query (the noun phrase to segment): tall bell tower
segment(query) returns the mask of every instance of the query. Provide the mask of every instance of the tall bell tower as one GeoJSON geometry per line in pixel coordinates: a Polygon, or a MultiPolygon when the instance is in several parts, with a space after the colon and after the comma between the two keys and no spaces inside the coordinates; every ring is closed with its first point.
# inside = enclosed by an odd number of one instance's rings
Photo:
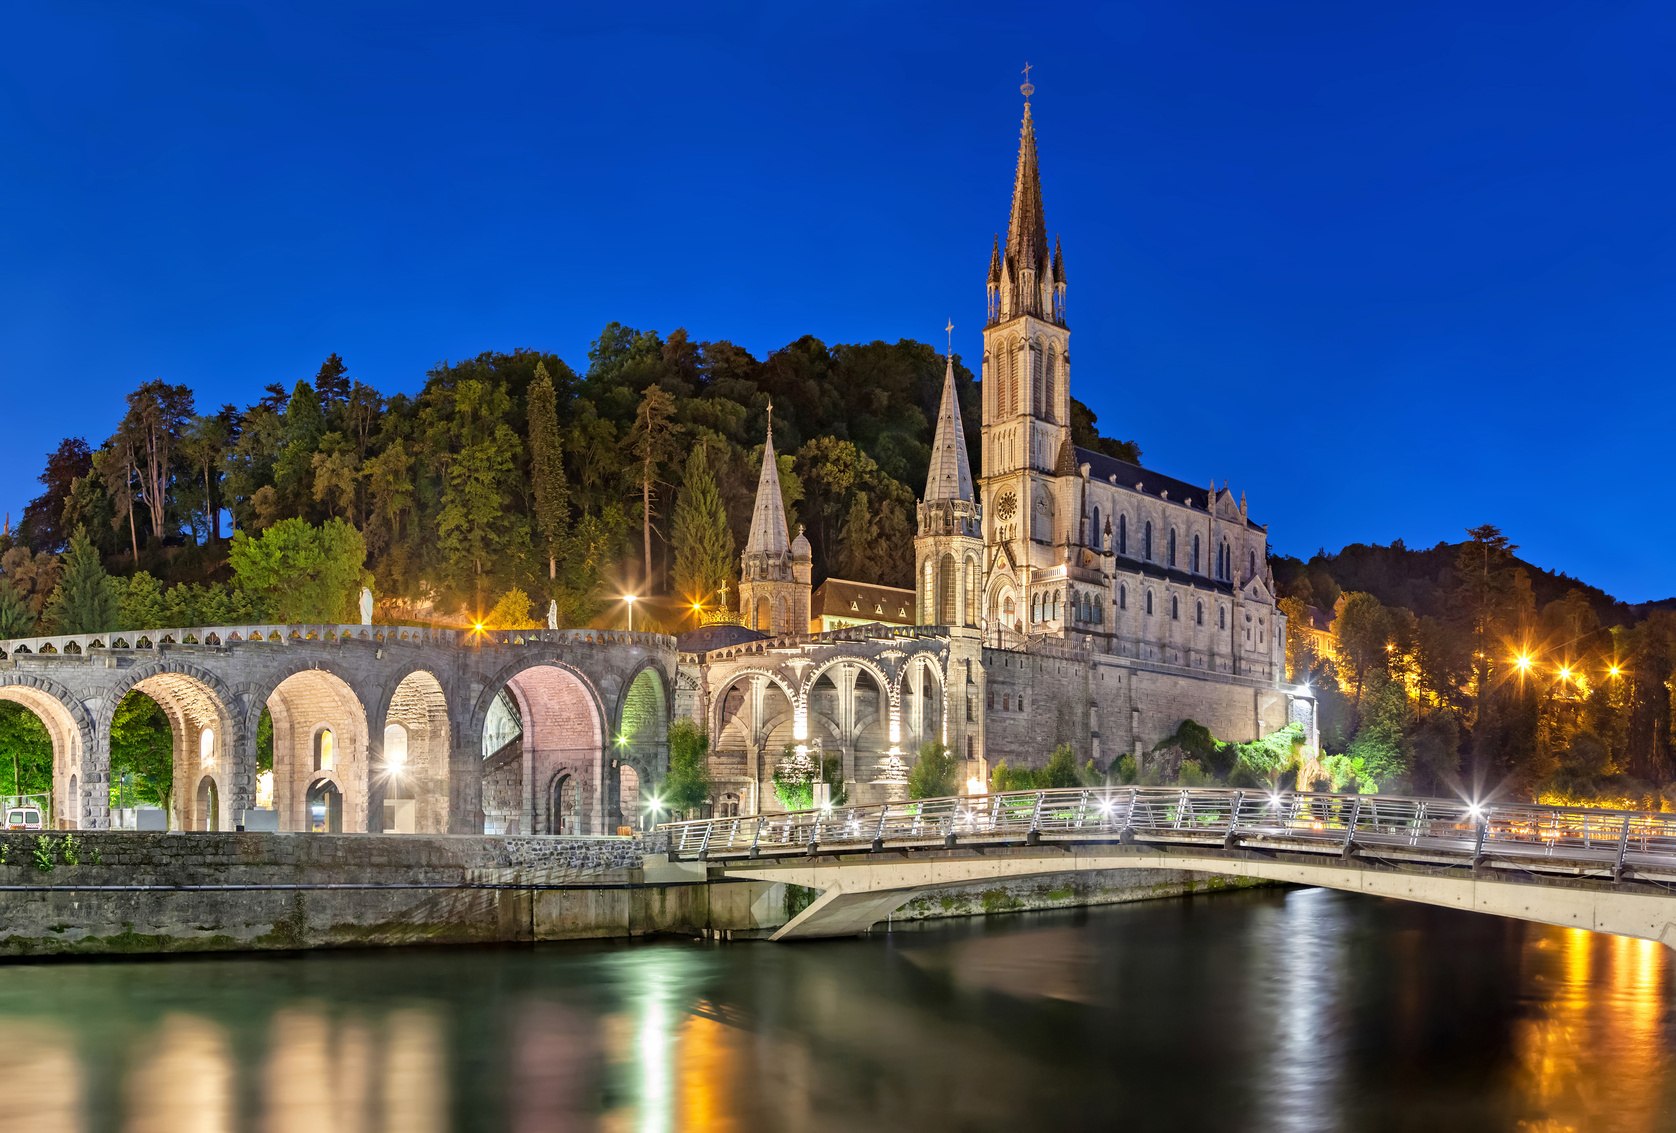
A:
{"type": "Polygon", "coordinates": [[[1007,241],[994,243],[989,269],[982,380],[982,482],[986,574],[1001,574],[1000,585],[992,586],[994,623],[1008,629],[1022,627],[1021,609],[1033,571],[1053,566],[1056,494],[1052,480],[1070,451],[1069,336],[1065,313],[1065,276],[1062,250],[1056,240],[1050,252],[1043,207],[1027,65],[1021,91],[1025,98],[1007,241]],[[1012,617],[1002,606],[1012,600],[1012,617]]]}

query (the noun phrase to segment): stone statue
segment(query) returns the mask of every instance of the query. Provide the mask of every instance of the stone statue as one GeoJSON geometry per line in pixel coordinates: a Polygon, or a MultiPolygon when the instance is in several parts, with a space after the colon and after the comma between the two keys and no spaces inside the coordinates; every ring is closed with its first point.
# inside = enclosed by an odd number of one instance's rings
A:
{"type": "Polygon", "coordinates": [[[556,630],[558,627],[557,623],[558,617],[556,601],[551,599],[547,613],[546,623],[548,630],[556,630]]]}
{"type": "Polygon", "coordinates": [[[371,625],[374,602],[370,588],[363,587],[360,594],[359,605],[362,625],[371,625]]]}

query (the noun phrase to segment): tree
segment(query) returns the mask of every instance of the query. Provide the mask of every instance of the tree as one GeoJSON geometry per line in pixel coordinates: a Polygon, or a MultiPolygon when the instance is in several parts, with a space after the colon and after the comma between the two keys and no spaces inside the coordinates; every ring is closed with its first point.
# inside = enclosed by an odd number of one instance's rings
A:
{"type": "Polygon", "coordinates": [[[909,777],[908,788],[910,798],[931,798],[951,796],[958,792],[957,771],[957,762],[948,748],[937,742],[928,742],[921,745],[909,777]]]}
{"type": "Polygon", "coordinates": [[[32,636],[35,626],[35,618],[26,599],[8,579],[0,578],[0,639],[12,639],[32,636]]]}
{"type": "Polygon", "coordinates": [[[45,490],[25,507],[18,531],[19,539],[38,553],[56,553],[64,548],[71,529],[63,526],[64,511],[75,481],[90,474],[93,466],[92,453],[85,438],[64,438],[53,452],[48,454],[45,469],[38,478],[45,490]]]}
{"type": "Polygon", "coordinates": [[[99,554],[83,528],[77,528],[71,539],[65,560],[63,576],[46,607],[46,615],[60,633],[76,634],[106,632],[116,627],[118,612],[114,590],[101,562],[99,554]]]}
{"type": "Polygon", "coordinates": [[[651,538],[652,534],[652,497],[655,483],[662,467],[673,455],[675,431],[671,421],[675,401],[661,386],[654,384],[646,387],[641,399],[630,438],[631,449],[640,465],[640,479],[642,499],[644,586],[649,593],[652,588],[651,538]]]}
{"type": "Polygon", "coordinates": [[[483,624],[486,629],[496,630],[534,629],[538,626],[532,615],[530,597],[522,589],[514,588],[501,595],[495,606],[484,619],[483,624]]]}
{"type": "Polygon", "coordinates": [[[13,702],[0,702],[0,785],[0,792],[9,795],[45,794],[51,791],[53,763],[51,738],[44,725],[29,709],[13,702]]]}
{"type": "Polygon", "coordinates": [[[1359,721],[1364,683],[1370,669],[1379,666],[1383,672],[1390,638],[1390,619],[1384,606],[1371,594],[1358,592],[1343,595],[1333,625],[1339,656],[1353,673],[1355,686],[1354,711],[1359,721]]]}
{"type": "Polygon", "coordinates": [[[113,715],[110,731],[111,777],[118,792],[126,779],[129,800],[154,804],[168,811],[173,794],[173,738],[168,718],[153,698],[132,690],[119,703],[113,715]]]}
{"type": "Polygon", "coordinates": [[[179,445],[181,456],[189,462],[202,479],[205,545],[218,541],[220,535],[213,495],[213,484],[220,479],[218,472],[233,431],[230,416],[231,406],[224,406],[222,412],[215,416],[194,416],[179,445]]]}
{"type": "Polygon", "coordinates": [[[569,511],[569,487],[564,470],[562,445],[558,429],[555,388],[544,363],[538,362],[527,400],[529,421],[528,428],[534,508],[534,529],[548,560],[550,581],[557,578],[558,546],[568,527],[569,511]]]}
{"type": "Polygon", "coordinates": [[[347,366],[334,351],[322,365],[316,376],[314,388],[322,412],[328,414],[337,406],[348,399],[351,383],[347,375],[347,366]]]}
{"type": "Polygon", "coordinates": [[[185,385],[171,385],[155,379],[145,383],[127,397],[128,411],[119,427],[119,434],[130,448],[139,492],[149,515],[151,536],[161,538],[171,533],[167,517],[167,509],[174,478],[176,450],[193,410],[193,392],[185,385]]]}
{"type": "Polygon", "coordinates": [[[661,802],[673,812],[685,815],[709,801],[712,788],[707,755],[708,739],[702,728],[690,718],[683,717],[672,722],[668,730],[669,771],[662,785],[661,802]]]}
{"type": "Polygon", "coordinates": [[[294,518],[280,521],[255,538],[242,531],[236,533],[228,556],[240,586],[262,597],[276,621],[287,624],[350,623],[359,620],[355,610],[360,588],[370,582],[370,574],[364,569],[365,545],[360,532],[339,518],[318,527],[294,518]]]}
{"type": "Polygon", "coordinates": [[[473,379],[460,382],[453,392],[454,419],[446,426],[459,450],[447,459],[440,510],[437,516],[440,544],[456,580],[470,577],[477,607],[481,608],[488,569],[512,537],[520,518],[509,506],[516,463],[522,448],[517,436],[503,419],[511,404],[505,388],[473,379]]]}
{"type": "Polygon", "coordinates": [[[734,565],[737,560],[736,548],[716,482],[710,470],[707,447],[701,443],[689,456],[671,522],[671,541],[674,551],[674,585],[677,592],[696,602],[703,603],[734,577],[734,565]]]}

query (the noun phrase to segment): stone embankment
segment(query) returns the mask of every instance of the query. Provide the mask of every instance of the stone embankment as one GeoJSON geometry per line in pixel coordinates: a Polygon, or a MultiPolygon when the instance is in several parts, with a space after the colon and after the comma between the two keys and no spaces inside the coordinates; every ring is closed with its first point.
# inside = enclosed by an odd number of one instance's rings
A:
{"type": "MultiPolygon", "coordinates": [[[[786,884],[723,879],[700,862],[672,862],[633,839],[444,835],[294,835],[254,833],[89,833],[0,834],[0,955],[121,954],[513,942],[670,934],[743,938],[767,936],[801,910],[814,894],[786,884]]],[[[898,920],[1130,901],[1220,887],[1225,879],[1171,871],[1110,871],[1110,875],[1054,876],[921,894],[895,915],[898,920]]]]}

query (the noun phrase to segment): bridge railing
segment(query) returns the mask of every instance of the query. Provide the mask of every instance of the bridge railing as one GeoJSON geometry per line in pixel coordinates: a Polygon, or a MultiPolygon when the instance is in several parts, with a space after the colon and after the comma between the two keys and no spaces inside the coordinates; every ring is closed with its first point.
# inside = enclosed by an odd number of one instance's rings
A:
{"type": "Polygon", "coordinates": [[[1676,815],[1508,803],[1480,805],[1458,800],[1174,787],[1097,787],[1013,792],[663,824],[658,829],[672,855],[692,857],[759,856],[763,854],[947,846],[962,841],[1119,840],[1231,846],[1263,842],[1320,853],[1424,851],[1477,863],[1490,857],[1539,863],[1545,860],[1606,869],[1617,875],[1634,868],[1676,871],[1676,815]]]}

